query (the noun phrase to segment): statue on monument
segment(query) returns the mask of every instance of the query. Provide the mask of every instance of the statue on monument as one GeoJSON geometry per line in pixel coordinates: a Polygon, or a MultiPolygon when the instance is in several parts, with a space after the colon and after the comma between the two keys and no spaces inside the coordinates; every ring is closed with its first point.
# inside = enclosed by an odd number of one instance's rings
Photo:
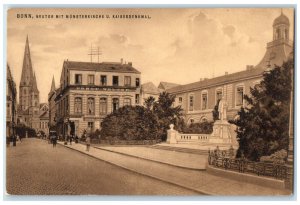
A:
{"type": "Polygon", "coordinates": [[[223,95],[222,98],[219,102],[218,110],[219,114],[219,120],[224,121],[222,120],[227,120],[227,109],[228,105],[226,100],[225,99],[223,95]]]}

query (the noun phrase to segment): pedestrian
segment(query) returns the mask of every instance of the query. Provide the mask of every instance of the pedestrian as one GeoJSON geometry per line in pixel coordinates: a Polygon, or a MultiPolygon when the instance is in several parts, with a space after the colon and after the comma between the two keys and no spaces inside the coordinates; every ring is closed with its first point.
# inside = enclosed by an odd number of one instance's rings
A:
{"type": "Polygon", "coordinates": [[[17,133],[16,138],[17,136],[17,141],[20,141],[21,143],[21,139],[19,135],[17,133]]]}
{"type": "Polygon", "coordinates": [[[78,143],[79,138],[78,137],[76,134],[75,139],[75,143],[78,143]]]}
{"type": "Polygon", "coordinates": [[[54,135],[52,140],[53,146],[53,148],[56,147],[57,142],[57,138],[56,135],[54,135]]]}
{"type": "Polygon", "coordinates": [[[72,145],[73,136],[72,134],[69,138],[70,145],[72,145]]]}
{"type": "Polygon", "coordinates": [[[8,148],[10,145],[11,138],[7,136],[6,138],[6,142],[8,148]]]}
{"type": "Polygon", "coordinates": [[[15,135],[13,135],[13,146],[16,146],[16,143],[17,139],[15,135]]]}
{"type": "Polygon", "coordinates": [[[86,151],[89,151],[90,147],[90,139],[91,141],[90,136],[87,136],[86,141],[86,151]]]}

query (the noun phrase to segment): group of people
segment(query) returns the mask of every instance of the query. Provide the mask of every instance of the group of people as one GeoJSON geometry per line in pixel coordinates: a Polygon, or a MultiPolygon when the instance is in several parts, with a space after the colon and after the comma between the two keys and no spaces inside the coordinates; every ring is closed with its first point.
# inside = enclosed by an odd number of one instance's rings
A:
{"type": "MultiPolygon", "coordinates": [[[[74,140],[76,144],[77,143],[79,142],[79,139],[77,135],[73,136],[75,135],[67,135],[64,139],[64,144],[67,145],[69,141],[70,146],[71,145],[74,140]]],[[[54,134],[49,136],[49,144],[50,142],[53,146],[53,148],[56,147],[57,142],[58,138],[58,136],[54,134]]],[[[83,134],[83,139],[85,139],[86,145],[86,151],[89,151],[90,149],[91,140],[90,136],[86,136],[86,134],[83,134]]],[[[58,139],[62,139],[62,137],[61,137],[58,139]]]]}
{"type": "Polygon", "coordinates": [[[9,138],[8,136],[6,140],[7,146],[10,146],[10,142],[12,142],[14,147],[15,145],[16,147],[16,142],[18,141],[22,142],[22,141],[21,137],[17,134],[13,134],[15,135],[11,135],[9,138]]]}

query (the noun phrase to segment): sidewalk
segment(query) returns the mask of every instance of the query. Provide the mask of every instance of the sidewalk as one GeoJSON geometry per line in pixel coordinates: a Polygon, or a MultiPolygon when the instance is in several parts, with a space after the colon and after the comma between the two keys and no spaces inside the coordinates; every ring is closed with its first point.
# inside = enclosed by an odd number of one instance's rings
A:
{"type": "MultiPolygon", "coordinates": [[[[86,146],[82,144],[74,144],[65,146],[67,147],[80,152],[123,168],[147,176],[172,184],[192,190],[196,191],[202,194],[224,196],[277,196],[288,195],[291,193],[287,190],[275,189],[243,182],[241,178],[240,181],[224,178],[209,174],[205,171],[193,170],[173,166],[143,159],[105,150],[92,147],[88,153],[86,150],[86,146]]],[[[58,142],[63,146],[64,143],[58,142]]],[[[184,155],[186,153],[180,153],[184,155]]]]}
{"type": "Polygon", "coordinates": [[[97,146],[93,146],[98,149],[105,150],[116,153],[124,154],[133,157],[149,160],[161,163],[189,169],[201,170],[205,170],[208,156],[206,155],[200,155],[189,153],[183,153],[172,151],[154,149],[150,147],[132,146],[124,146],[120,147],[114,146],[97,146]]]}

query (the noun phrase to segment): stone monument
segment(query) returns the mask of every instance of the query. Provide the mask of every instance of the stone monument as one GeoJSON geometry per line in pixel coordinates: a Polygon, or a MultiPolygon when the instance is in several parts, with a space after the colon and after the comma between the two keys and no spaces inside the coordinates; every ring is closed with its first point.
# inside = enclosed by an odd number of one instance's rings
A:
{"type": "Polygon", "coordinates": [[[226,100],[223,96],[219,103],[218,109],[219,113],[219,120],[216,120],[213,126],[213,132],[210,137],[209,140],[210,143],[226,144],[230,144],[235,145],[237,144],[235,137],[231,135],[231,125],[228,123],[227,118],[227,109],[228,105],[226,100]]]}
{"type": "Polygon", "coordinates": [[[172,124],[170,124],[170,128],[171,129],[167,130],[167,140],[166,142],[170,144],[177,144],[177,138],[176,140],[177,132],[178,131],[174,130],[174,125],[172,124]]]}

